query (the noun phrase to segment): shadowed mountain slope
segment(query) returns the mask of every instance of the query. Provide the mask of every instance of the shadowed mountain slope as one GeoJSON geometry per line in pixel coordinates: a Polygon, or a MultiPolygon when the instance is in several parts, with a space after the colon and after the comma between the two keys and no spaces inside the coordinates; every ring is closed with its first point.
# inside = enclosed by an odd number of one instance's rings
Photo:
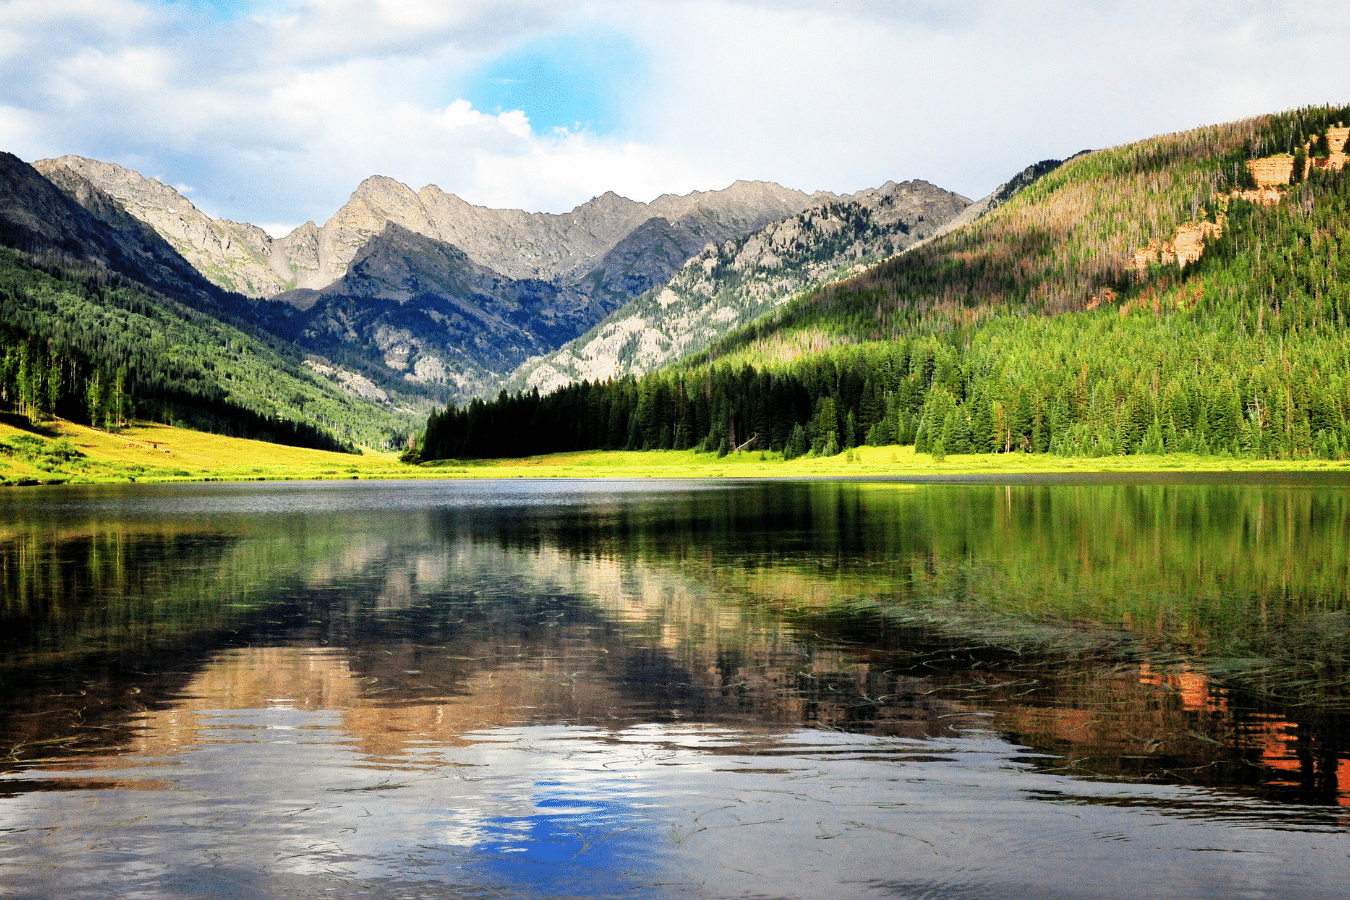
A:
{"type": "Polygon", "coordinates": [[[0,358],[0,408],[38,419],[53,413],[82,422],[114,425],[132,415],[226,433],[326,448],[357,442],[379,446],[406,435],[410,413],[356,399],[306,365],[296,347],[246,322],[256,304],[208,283],[155,232],[127,214],[115,200],[74,174],[60,175],[65,191],[11,154],[0,154],[0,244],[0,327],[6,338],[0,358]]]}

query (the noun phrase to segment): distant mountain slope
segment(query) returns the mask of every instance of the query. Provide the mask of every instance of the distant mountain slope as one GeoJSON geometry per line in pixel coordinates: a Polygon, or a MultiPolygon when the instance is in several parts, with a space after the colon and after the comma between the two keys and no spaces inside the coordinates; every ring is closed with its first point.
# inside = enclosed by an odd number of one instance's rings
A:
{"type": "MultiPolygon", "coordinates": [[[[77,198],[99,189],[152,229],[214,284],[253,297],[279,299],[294,309],[285,312],[258,306],[256,322],[323,356],[320,366],[345,368],[349,388],[358,372],[365,396],[404,394],[441,401],[496,394],[505,376],[527,357],[546,353],[587,330],[618,306],[667,280],[705,246],[735,239],[831,195],[810,195],[763,182],[738,182],[721,191],[662,196],[647,204],[606,193],[563,215],[478,208],[431,185],[417,191],[385,176],[368,177],[322,227],[309,223],[276,240],[254,226],[209,218],[176,190],[113,164],[68,155],[36,164],[52,181],[77,198]]],[[[127,225],[106,208],[92,211],[123,231],[127,225]]]]}
{"type": "Polygon", "coordinates": [[[250,304],[209,284],[153,231],[128,215],[114,199],[74,175],[65,185],[79,203],[33,168],[9,154],[0,154],[0,242],[13,249],[0,250],[0,321],[7,338],[2,352],[0,406],[18,410],[36,400],[39,413],[57,410],[79,419],[97,418],[114,380],[143,416],[217,431],[330,448],[349,441],[381,446],[406,432],[409,415],[356,399],[304,364],[296,348],[234,321],[234,314],[250,304]]]}
{"type": "Polygon", "coordinates": [[[364,367],[366,375],[379,385],[419,385],[433,392],[464,398],[497,390],[501,377],[530,356],[541,354],[573,337],[607,311],[580,291],[538,279],[513,280],[473,261],[462,250],[391,223],[363,246],[343,277],[320,291],[297,291],[287,296],[297,307],[295,340],[309,351],[340,359],[354,348],[370,348],[379,354],[377,364],[364,367]]]}
{"type": "Polygon", "coordinates": [[[969,206],[970,200],[919,180],[831,199],[742,237],[712,244],[690,260],[667,284],[654,288],[623,307],[586,334],[557,351],[523,365],[508,383],[508,390],[537,388],[545,392],[572,381],[609,379],[625,374],[642,374],[705,347],[729,331],[756,318],[798,292],[829,278],[856,272],[931,235],[969,206]]]}

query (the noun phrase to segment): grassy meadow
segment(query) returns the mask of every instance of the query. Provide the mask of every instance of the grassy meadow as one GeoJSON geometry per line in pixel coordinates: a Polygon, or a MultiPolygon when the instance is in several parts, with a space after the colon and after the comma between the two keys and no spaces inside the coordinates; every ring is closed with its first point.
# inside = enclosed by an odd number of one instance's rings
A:
{"type": "Polygon", "coordinates": [[[367,452],[361,455],[334,453],[217,435],[152,423],[140,423],[113,433],[57,419],[36,431],[16,426],[14,419],[0,420],[0,484],[106,483],[223,480],[300,480],[406,476],[415,470],[399,462],[395,454],[367,452]]]}
{"type": "Polygon", "coordinates": [[[1181,454],[1152,456],[1064,457],[1026,453],[953,455],[937,461],[931,454],[915,452],[913,446],[862,447],[831,457],[805,457],[784,461],[782,454],[749,452],[724,456],[693,451],[590,451],[525,458],[462,463],[453,461],[424,464],[421,469],[460,476],[515,477],[751,478],[756,477],[805,478],[833,477],[956,476],[976,474],[1032,474],[1059,473],[1318,470],[1350,472],[1350,463],[1314,460],[1295,462],[1181,454]]]}
{"type": "Polygon", "coordinates": [[[1350,472],[1350,462],[1311,460],[1299,462],[1178,454],[1161,456],[1057,457],[1041,453],[951,455],[940,461],[909,446],[863,447],[831,457],[805,457],[785,462],[781,454],[750,452],[722,456],[692,451],[591,451],[524,458],[478,461],[439,461],[416,466],[401,462],[395,454],[368,450],[361,454],[341,454],[221,436],[147,422],[112,433],[55,419],[36,432],[9,420],[0,420],[0,485],[94,483],[411,478],[781,478],[932,476],[1056,473],[1312,470],[1350,472]]]}

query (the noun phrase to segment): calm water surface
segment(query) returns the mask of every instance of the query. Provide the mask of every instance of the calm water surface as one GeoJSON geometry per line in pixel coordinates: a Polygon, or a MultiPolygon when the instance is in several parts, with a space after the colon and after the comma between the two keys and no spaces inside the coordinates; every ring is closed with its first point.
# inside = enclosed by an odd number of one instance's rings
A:
{"type": "Polygon", "coordinates": [[[1030,480],[1011,484],[565,482],[264,484],[10,490],[0,494],[0,894],[24,897],[412,897],[1343,898],[1350,873],[1350,484],[1333,479],[1267,477],[1264,481],[1030,480]]]}

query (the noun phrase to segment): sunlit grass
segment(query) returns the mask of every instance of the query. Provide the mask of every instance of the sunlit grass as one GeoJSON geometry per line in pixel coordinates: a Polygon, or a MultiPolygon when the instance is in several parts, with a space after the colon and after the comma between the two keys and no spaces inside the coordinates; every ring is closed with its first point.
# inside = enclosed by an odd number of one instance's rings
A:
{"type": "Polygon", "coordinates": [[[11,447],[10,452],[0,453],[0,483],[29,483],[224,480],[299,480],[365,477],[405,477],[418,471],[399,462],[394,453],[341,454],[209,434],[166,425],[143,423],[113,433],[56,419],[36,434],[0,422],[0,448],[11,447]],[[41,452],[31,452],[36,437],[48,448],[64,443],[78,451],[79,457],[54,465],[41,452]]]}
{"type": "Polygon", "coordinates": [[[400,462],[396,453],[366,451],[361,455],[333,453],[210,434],[164,425],[144,423],[112,433],[56,420],[36,434],[0,421],[0,484],[87,482],[152,482],[218,480],[305,480],[367,478],[868,478],[932,476],[1157,472],[1236,472],[1314,470],[1350,472],[1350,462],[1311,460],[1297,462],[1189,455],[1070,458],[1023,453],[949,456],[941,461],[914,451],[912,446],[863,447],[831,457],[805,457],[788,461],[781,454],[752,451],[722,456],[692,451],[591,451],[515,459],[472,461],[440,461],[414,466],[400,462]],[[78,451],[75,459],[56,451],[63,446],[78,451]]]}
{"type": "Polygon", "coordinates": [[[1223,472],[1309,470],[1350,471],[1350,463],[1315,460],[1296,462],[1185,454],[1161,456],[1129,456],[1067,458],[1040,454],[986,454],[949,456],[940,461],[925,453],[916,453],[912,446],[863,447],[835,456],[784,460],[781,454],[750,452],[721,456],[691,451],[591,451],[515,459],[480,461],[446,461],[424,464],[423,469],[458,477],[510,477],[789,478],[850,477],[957,476],[973,474],[1005,474],[1204,471],[1223,472]]]}

